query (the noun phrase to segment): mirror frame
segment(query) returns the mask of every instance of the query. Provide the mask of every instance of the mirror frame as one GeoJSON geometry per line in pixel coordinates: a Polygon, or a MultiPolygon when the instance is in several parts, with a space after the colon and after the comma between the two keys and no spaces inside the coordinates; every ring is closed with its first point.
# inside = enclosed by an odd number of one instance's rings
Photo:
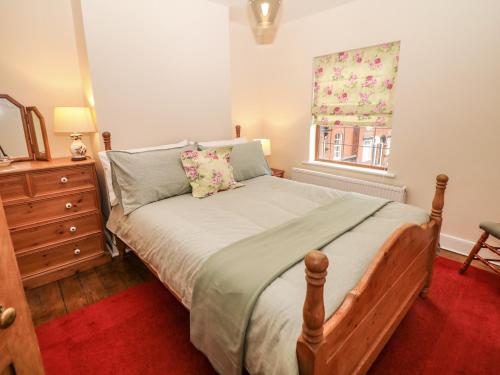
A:
{"type": "Polygon", "coordinates": [[[5,99],[20,109],[26,144],[28,152],[28,156],[24,157],[12,157],[11,159],[15,162],[19,161],[42,160],[51,160],[50,150],[44,118],[40,111],[35,106],[25,107],[17,101],[7,94],[0,94],[0,99],[5,99]],[[38,143],[32,119],[33,113],[39,118],[40,122],[41,132],[45,148],[45,152],[40,152],[38,148],[38,143]]]}
{"type": "Polygon", "coordinates": [[[14,161],[20,161],[33,160],[34,156],[32,148],[32,144],[29,130],[28,125],[25,107],[18,102],[7,94],[0,94],[0,99],[4,99],[8,101],[14,105],[20,110],[23,127],[28,153],[28,157],[12,157],[11,159],[14,161]]]}
{"type": "Polygon", "coordinates": [[[50,147],[49,149],[48,138],[44,118],[43,116],[36,106],[30,106],[26,107],[27,121],[28,123],[32,141],[32,149],[34,156],[34,160],[51,160],[50,147]],[[35,125],[33,121],[33,116],[35,116],[39,119],[40,125],[40,129],[43,139],[41,140],[44,144],[45,152],[39,151],[37,135],[36,137],[35,125]]]}

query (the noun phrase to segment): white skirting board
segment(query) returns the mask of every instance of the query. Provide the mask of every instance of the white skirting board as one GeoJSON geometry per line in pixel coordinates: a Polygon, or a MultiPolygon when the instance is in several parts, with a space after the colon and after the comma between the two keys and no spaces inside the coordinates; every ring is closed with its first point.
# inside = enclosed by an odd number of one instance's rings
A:
{"type": "Polygon", "coordinates": [[[460,254],[464,255],[468,255],[470,251],[474,245],[474,242],[457,237],[453,236],[443,233],[441,233],[440,238],[440,247],[447,250],[460,254]]]}
{"type": "MultiPolygon", "coordinates": [[[[467,256],[472,248],[474,246],[475,242],[467,240],[457,237],[443,233],[441,233],[440,238],[440,247],[446,250],[454,252],[463,255],[467,256]]],[[[498,262],[500,262],[500,259],[494,254],[492,252],[485,249],[482,249],[479,253],[482,257],[492,259],[496,259],[498,258],[498,262]]]]}

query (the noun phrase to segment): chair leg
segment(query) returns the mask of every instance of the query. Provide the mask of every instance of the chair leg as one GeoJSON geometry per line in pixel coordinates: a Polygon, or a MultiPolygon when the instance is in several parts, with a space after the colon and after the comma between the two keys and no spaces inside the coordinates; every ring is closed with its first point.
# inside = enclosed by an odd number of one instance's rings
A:
{"type": "Polygon", "coordinates": [[[483,233],[479,239],[471,250],[467,258],[459,271],[460,274],[462,274],[466,271],[476,255],[481,249],[483,247],[483,243],[486,241],[489,236],[488,232],[483,232],[483,233]]]}

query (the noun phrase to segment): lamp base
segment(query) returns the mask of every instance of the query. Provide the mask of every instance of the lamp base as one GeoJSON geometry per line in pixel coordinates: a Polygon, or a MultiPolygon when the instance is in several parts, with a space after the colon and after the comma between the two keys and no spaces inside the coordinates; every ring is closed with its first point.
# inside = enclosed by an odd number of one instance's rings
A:
{"type": "Polygon", "coordinates": [[[71,138],[73,141],[70,147],[71,154],[72,156],[71,160],[74,161],[79,161],[86,160],[86,155],[87,149],[85,145],[82,141],[81,139],[83,134],[75,133],[71,134],[71,138]]]}

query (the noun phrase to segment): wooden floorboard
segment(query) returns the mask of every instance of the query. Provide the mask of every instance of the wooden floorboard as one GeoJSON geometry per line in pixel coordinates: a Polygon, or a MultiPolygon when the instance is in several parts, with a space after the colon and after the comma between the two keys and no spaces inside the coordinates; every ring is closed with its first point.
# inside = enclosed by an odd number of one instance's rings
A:
{"type": "Polygon", "coordinates": [[[78,277],[82,290],[86,297],[87,303],[91,304],[96,302],[111,295],[105,287],[99,276],[95,270],[88,271],[78,274],[78,277]]]}
{"type": "Polygon", "coordinates": [[[135,270],[135,266],[131,263],[131,259],[135,256],[132,254],[127,254],[125,259],[128,261],[116,262],[113,264],[114,268],[114,272],[116,272],[123,282],[127,287],[131,287],[144,282],[144,280],[139,273],[135,270]]]}
{"type": "Polygon", "coordinates": [[[129,261],[129,267],[133,267],[141,277],[143,281],[148,281],[154,279],[155,277],[151,272],[142,262],[138,257],[133,254],[130,254],[129,261]]]}
{"type": "Polygon", "coordinates": [[[66,314],[67,312],[58,282],[53,282],[34,289],[30,289],[26,291],[27,297],[32,313],[32,315],[35,326],[60,316],[66,314]]]}
{"type": "Polygon", "coordinates": [[[126,289],[126,285],[117,275],[113,270],[112,264],[116,262],[114,259],[113,262],[104,265],[96,268],[95,272],[105,289],[108,295],[112,295],[117,293],[122,290],[126,289]]]}
{"type": "MultiPolygon", "coordinates": [[[[27,299],[31,309],[34,323],[36,326],[48,321],[96,302],[102,299],[154,278],[152,274],[134,254],[130,253],[121,258],[114,258],[113,261],[85,272],[32,289],[26,290],[27,299]]],[[[465,260],[464,256],[441,249],[440,255],[461,263],[465,260]]],[[[485,269],[490,272],[494,272],[479,262],[473,262],[471,266],[485,269]]]]}
{"type": "Polygon", "coordinates": [[[134,254],[128,254],[122,258],[114,258],[112,262],[72,276],[32,289],[26,289],[26,293],[35,327],[48,321],[74,311],[131,287],[155,278],[150,272],[134,254]]]}
{"type": "Polygon", "coordinates": [[[87,305],[87,300],[86,296],[83,292],[80,282],[77,274],[69,277],[59,280],[59,287],[60,287],[63,300],[67,313],[77,310],[87,305]]]}

